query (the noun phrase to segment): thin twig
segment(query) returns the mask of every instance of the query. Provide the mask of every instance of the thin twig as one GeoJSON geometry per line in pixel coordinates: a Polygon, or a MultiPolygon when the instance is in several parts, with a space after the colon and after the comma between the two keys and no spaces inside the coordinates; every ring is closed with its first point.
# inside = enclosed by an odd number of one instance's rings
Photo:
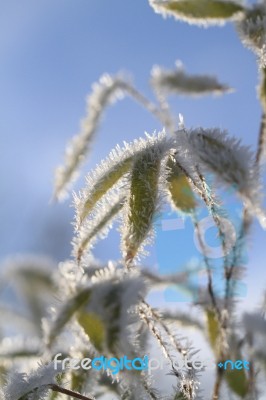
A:
{"type": "Polygon", "coordinates": [[[94,397],[90,397],[82,395],[71,390],[63,388],[55,384],[50,384],[52,385],[49,385],[51,389],[52,390],[59,393],[65,394],[74,398],[81,400],[95,400],[95,398],[94,397]]]}
{"type": "Polygon", "coordinates": [[[216,374],[216,378],[213,391],[212,400],[219,400],[220,396],[220,392],[223,379],[223,370],[221,369],[217,369],[216,374]]]}
{"type": "Polygon", "coordinates": [[[156,106],[154,103],[149,100],[141,93],[135,88],[127,83],[125,81],[123,84],[123,89],[134,99],[139,103],[146,109],[152,113],[162,124],[168,127],[169,127],[169,124],[168,117],[165,113],[165,111],[156,106]]]}
{"type": "Polygon", "coordinates": [[[203,241],[201,232],[200,231],[199,224],[196,218],[195,213],[192,217],[192,218],[199,243],[203,255],[204,263],[205,263],[208,280],[208,291],[211,299],[212,305],[217,315],[219,321],[220,321],[221,313],[217,303],[213,287],[212,270],[209,262],[209,258],[207,257],[207,253],[206,248],[203,241]]]}
{"type": "Polygon", "coordinates": [[[260,130],[259,133],[257,150],[256,157],[256,164],[257,166],[261,163],[263,155],[264,155],[266,146],[266,123],[265,125],[266,120],[266,116],[265,111],[264,111],[261,118],[260,130]]]}

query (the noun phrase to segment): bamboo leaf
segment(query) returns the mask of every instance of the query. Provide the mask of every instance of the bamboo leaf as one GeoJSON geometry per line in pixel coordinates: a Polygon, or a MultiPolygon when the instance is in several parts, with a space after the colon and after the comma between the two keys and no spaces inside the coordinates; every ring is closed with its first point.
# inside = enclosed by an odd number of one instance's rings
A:
{"type": "Polygon", "coordinates": [[[197,204],[189,183],[187,178],[177,165],[173,157],[169,157],[167,164],[167,168],[169,171],[167,178],[167,185],[170,195],[171,201],[175,208],[183,212],[187,213],[191,213],[195,209],[197,204]]]}
{"type": "Polygon", "coordinates": [[[88,154],[90,145],[99,126],[102,115],[106,107],[122,97],[124,91],[125,81],[119,76],[115,77],[105,74],[100,78],[99,82],[94,84],[92,88],[92,92],[87,101],[87,114],[82,122],[80,132],[71,141],[67,147],[65,154],[65,161],[64,165],[57,168],[55,175],[55,198],[59,199],[64,197],[66,193],[66,189],[77,177],[77,172],[86,155],[88,154]]]}
{"type": "Polygon", "coordinates": [[[251,8],[246,11],[244,17],[237,23],[237,27],[240,38],[242,42],[245,46],[249,48],[258,56],[258,60],[261,67],[265,69],[266,63],[266,50],[265,46],[266,32],[266,15],[265,6],[262,4],[256,4],[251,8]]]}
{"type": "Polygon", "coordinates": [[[106,172],[98,181],[96,181],[90,190],[83,205],[82,206],[80,212],[78,209],[78,223],[81,224],[87,216],[92,210],[96,203],[101,199],[103,195],[105,195],[107,191],[113,187],[122,176],[128,172],[132,164],[133,156],[127,156],[124,160],[120,160],[114,165],[109,169],[106,172]]]}
{"type": "MultiPolygon", "coordinates": [[[[98,201],[112,188],[114,188],[128,171],[132,168],[132,164],[137,156],[142,154],[145,149],[161,146],[166,146],[167,142],[169,147],[173,144],[171,140],[166,141],[166,136],[164,132],[161,132],[157,135],[150,135],[146,134],[146,137],[137,139],[130,143],[124,142],[124,146],[122,148],[118,145],[110,152],[109,156],[98,165],[87,178],[87,184],[85,188],[79,196],[75,196],[75,203],[77,224],[76,229],[78,230],[86,218],[93,209],[98,201]]],[[[124,183],[123,180],[118,188],[120,190],[124,183]]]]}
{"type": "Polygon", "coordinates": [[[61,332],[64,327],[68,323],[75,313],[81,309],[89,300],[91,296],[91,287],[87,288],[83,288],[78,291],[74,296],[65,303],[59,311],[58,314],[53,322],[48,335],[47,342],[48,346],[51,346],[54,341],[61,332]]]}
{"type": "Polygon", "coordinates": [[[56,266],[48,259],[35,256],[25,256],[23,257],[19,256],[10,259],[3,265],[3,269],[6,270],[5,277],[6,281],[14,285],[17,292],[19,292],[23,300],[26,304],[32,326],[39,335],[41,334],[41,320],[46,314],[46,309],[50,296],[54,294],[55,290],[55,283],[53,279],[53,272],[56,266]]]}
{"type": "Polygon", "coordinates": [[[202,164],[205,168],[214,173],[219,180],[223,183],[233,186],[249,211],[251,215],[255,215],[259,220],[262,226],[266,227],[266,217],[262,205],[262,197],[260,187],[260,178],[258,169],[254,167],[254,156],[248,147],[241,145],[239,140],[229,136],[224,132],[214,129],[213,130],[200,128],[191,131],[188,137],[191,161],[202,164]]]}
{"type": "Polygon", "coordinates": [[[16,400],[35,399],[39,399],[47,397],[48,392],[56,382],[56,376],[61,373],[60,366],[58,370],[54,370],[54,363],[52,362],[46,365],[42,364],[35,370],[30,372],[29,374],[21,373],[16,371],[12,372],[8,377],[6,385],[4,387],[4,400],[16,400]]]}
{"type": "Polygon", "coordinates": [[[74,241],[75,247],[75,253],[78,261],[80,262],[85,250],[94,242],[97,236],[107,234],[112,225],[112,222],[122,208],[124,204],[125,197],[122,195],[110,200],[106,200],[107,204],[105,202],[98,207],[98,213],[91,218],[84,227],[79,230],[79,234],[78,238],[74,241]]]}
{"type": "Polygon", "coordinates": [[[207,75],[188,75],[179,61],[174,70],[166,70],[158,66],[153,67],[152,72],[151,84],[152,84],[156,91],[161,92],[168,94],[174,93],[188,95],[201,96],[211,94],[215,94],[217,95],[232,91],[232,89],[228,86],[220,83],[215,77],[207,75]]]}
{"type": "Polygon", "coordinates": [[[171,0],[165,1],[159,0],[150,0],[151,5],[157,13],[173,16],[179,20],[185,21],[191,24],[202,25],[208,26],[209,25],[215,25],[220,24],[220,25],[229,20],[233,20],[239,17],[239,15],[246,9],[238,2],[219,0],[171,0]]]}
{"type": "Polygon", "coordinates": [[[136,157],[134,163],[131,175],[130,191],[129,195],[128,202],[122,235],[122,248],[126,261],[132,260],[136,255],[141,245],[148,235],[151,229],[158,202],[158,189],[160,169],[160,163],[162,156],[162,152],[155,147],[153,148],[148,148],[141,154],[136,157]]]}

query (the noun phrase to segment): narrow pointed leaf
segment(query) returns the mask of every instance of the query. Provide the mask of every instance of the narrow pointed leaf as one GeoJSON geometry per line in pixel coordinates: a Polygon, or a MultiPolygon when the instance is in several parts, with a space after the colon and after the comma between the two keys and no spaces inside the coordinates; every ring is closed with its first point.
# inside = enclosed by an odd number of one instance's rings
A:
{"type": "Polygon", "coordinates": [[[266,10],[264,4],[256,4],[250,9],[246,10],[244,17],[237,23],[237,27],[240,38],[245,46],[251,49],[258,57],[258,61],[260,66],[264,68],[266,65],[266,50],[265,46],[266,34],[266,10]]]}
{"type": "Polygon", "coordinates": [[[219,82],[215,77],[207,75],[193,75],[187,74],[181,65],[177,64],[177,68],[173,70],[166,70],[158,66],[155,66],[152,71],[152,75],[151,82],[156,91],[161,92],[168,94],[174,93],[188,95],[200,96],[212,94],[216,94],[217,95],[232,91],[232,89],[228,86],[219,82]]]}
{"type": "Polygon", "coordinates": [[[266,216],[262,206],[262,197],[260,187],[260,178],[258,169],[254,165],[254,156],[248,147],[241,145],[239,140],[229,136],[224,132],[222,132],[217,129],[195,129],[190,132],[188,139],[191,155],[191,159],[195,161],[198,157],[198,161],[204,167],[214,173],[219,180],[224,183],[232,186],[248,208],[250,213],[258,218],[262,226],[266,228],[266,216]]]}
{"type": "Polygon", "coordinates": [[[180,169],[177,165],[175,161],[172,157],[169,157],[167,164],[167,167],[169,171],[167,178],[167,185],[170,195],[171,201],[175,208],[184,212],[188,213],[192,212],[195,208],[197,204],[189,183],[186,176],[180,169]]]}
{"type": "Polygon", "coordinates": [[[93,186],[90,190],[90,192],[87,197],[86,200],[78,213],[78,217],[79,223],[82,223],[87,216],[92,210],[96,203],[101,199],[103,195],[105,195],[107,191],[113,187],[122,176],[128,172],[132,164],[132,156],[130,156],[121,161],[120,161],[107,171],[93,186]]]}
{"type": "Polygon", "coordinates": [[[88,221],[87,225],[81,228],[79,232],[79,236],[77,239],[75,244],[77,260],[80,261],[85,251],[96,238],[99,235],[107,234],[109,229],[112,225],[114,219],[122,208],[125,200],[124,196],[121,196],[114,200],[114,202],[109,205],[111,206],[107,208],[105,203],[103,208],[100,207],[98,214],[88,221]]]}
{"type": "Polygon", "coordinates": [[[74,296],[65,303],[59,311],[55,319],[52,324],[50,331],[48,335],[47,344],[50,346],[61,332],[64,327],[68,323],[75,313],[81,309],[89,300],[91,296],[91,288],[83,288],[74,296]]]}
{"type": "Polygon", "coordinates": [[[93,85],[92,92],[87,101],[87,115],[82,122],[80,132],[72,139],[67,148],[65,154],[65,164],[57,168],[55,176],[55,198],[62,198],[66,195],[66,190],[77,177],[77,172],[86,155],[88,154],[91,143],[98,128],[104,109],[118,99],[122,97],[124,90],[125,81],[118,76],[116,77],[112,77],[108,75],[104,75],[100,78],[99,82],[93,85]]]}
{"type": "Polygon", "coordinates": [[[158,201],[158,189],[160,169],[160,163],[162,155],[158,149],[154,148],[152,149],[148,149],[136,157],[133,167],[131,175],[130,191],[128,200],[127,213],[124,224],[122,239],[122,246],[124,255],[126,260],[132,260],[136,255],[142,243],[147,237],[152,227],[153,218],[155,214],[158,201]]]}

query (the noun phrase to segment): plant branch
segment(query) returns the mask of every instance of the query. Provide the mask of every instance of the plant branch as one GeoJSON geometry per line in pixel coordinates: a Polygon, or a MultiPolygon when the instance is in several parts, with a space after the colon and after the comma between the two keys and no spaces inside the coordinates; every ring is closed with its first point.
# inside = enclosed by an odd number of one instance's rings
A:
{"type": "Polygon", "coordinates": [[[95,400],[95,398],[90,396],[90,397],[82,395],[71,390],[63,388],[55,384],[48,385],[52,391],[60,393],[65,394],[74,398],[81,400],[95,400]]]}
{"type": "Polygon", "coordinates": [[[266,142],[266,116],[265,111],[264,111],[261,118],[260,131],[259,130],[258,144],[257,148],[256,159],[255,161],[257,166],[261,163],[263,156],[265,152],[266,142]]]}
{"type": "Polygon", "coordinates": [[[212,400],[219,400],[221,387],[223,379],[223,370],[220,369],[216,371],[216,378],[213,391],[212,400]]]}

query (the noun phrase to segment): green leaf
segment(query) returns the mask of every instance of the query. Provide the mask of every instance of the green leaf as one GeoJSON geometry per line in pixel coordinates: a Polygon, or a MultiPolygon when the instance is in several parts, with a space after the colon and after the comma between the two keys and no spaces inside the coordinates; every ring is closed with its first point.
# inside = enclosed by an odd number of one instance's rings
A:
{"type": "Polygon", "coordinates": [[[90,312],[81,311],[78,316],[77,319],[80,325],[81,325],[85,332],[89,337],[92,343],[100,353],[103,349],[103,344],[105,336],[105,329],[103,321],[94,313],[88,313],[90,312]]]}
{"type": "Polygon", "coordinates": [[[136,255],[143,241],[146,239],[151,228],[157,205],[158,199],[158,186],[160,170],[160,163],[162,154],[157,148],[148,148],[135,158],[131,176],[131,180],[129,197],[128,202],[128,210],[124,224],[124,228],[122,237],[123,251],[126,261],[132,260],[136,255]]]}
{"type": "Polygon", "coordinates": [[[217,0],[184,0],[162,1],[158,1],[150,0],[152,5],[156,11],[172,15],[178,19],[184,20],[190,23],[199,24],[212,24],[221,23],[227,20],[234,19],[239,13],[244,11],[246,9],[238,3],[233,2],[229,1],[217,0]]]}
{"type": "Polygon", "coordinates": [[[197,204],[189,183],[187,178],[185,175],[176,164],[176,163],[172,157],[169,157],[167,164],[167,166],[169,173],[167,178],[168,188],[172,202],[175,208],[186,213],[191,213],[195,208],[197,204]]]}
{"type": "Polygon", "coordinates": [[[87,216],[91,211],[95,205],[109,189],[113,187],[122,176],[128,172],[132,164],[133,157],[129,156],[124,159],[111,167],[93,186],[90,190],[90,192],[80,212],[78,211],[79,223],[82,223],[87,216]]]}
{"type": "Polygon", "coordinates": [[[78,243],[76,253],[77,251],[77,260],[80,261],[85,249],[89,246],[90,242],[109,225],[113,222],[112,221],[122,208],[124,204],[124,197],[121,196],[110,208],[104,215],[100,214],[100,219],[96,221],[96,225],[94,222],[94,218],[88,228],[89,229],[85,229],[85,233],[81,235],[81,239],[78,243]]]}
{"type": "Polygon", "coordinates": [[[83,288],[73,297],[66,302],[62,307],[54,321],[48,336],[48,345],[51,346],[54,341],[61,332],[64,327],[68,323],[75,313],[81,309],[89,300],[91,296],[91,288],[83,288]]]}
{"type": "Polygon", "coordinates": [[[219,337],[219,322],[218,322],[216,314],[213,310],[210,309],[206,311],[207,321],[207,327],[208,335],[212,349],[216,352],[217,348],[217,340],[219,337]]]}

